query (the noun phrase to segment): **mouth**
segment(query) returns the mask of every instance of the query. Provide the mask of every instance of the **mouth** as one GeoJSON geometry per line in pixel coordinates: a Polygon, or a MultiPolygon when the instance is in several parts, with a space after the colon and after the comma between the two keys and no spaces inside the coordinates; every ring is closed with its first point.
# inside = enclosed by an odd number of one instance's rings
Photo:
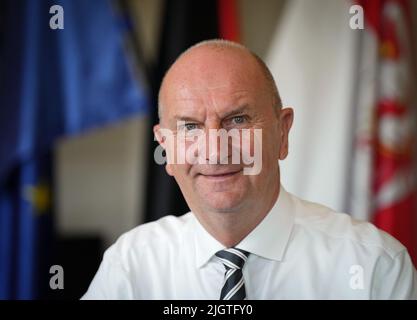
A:
{"type": "Polygon", "coordinates": [[[222,180],[226,179],[231,178],[238,175],[241,171],[242,173],[242,169],[239,169],[239,170],[224,172],[223,172],[203,173],[205,174],[201,173],[199,175],[211,180],[222,180]]]}

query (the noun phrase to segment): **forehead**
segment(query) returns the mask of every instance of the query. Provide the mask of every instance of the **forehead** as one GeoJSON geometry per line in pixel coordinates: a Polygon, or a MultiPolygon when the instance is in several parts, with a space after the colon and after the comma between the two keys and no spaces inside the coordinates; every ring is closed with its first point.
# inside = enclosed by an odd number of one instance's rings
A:
{"type": "Polygon", "coordinates": [[[192,118],[200,121],[211,118],[223,118],[243,107],[249,114],[258,113],[260,112],[259,106],[262,102],[254,96],[255,91],[243,89],[239,89],[234,86],[225,85],[225,86],[208,87],[196,86],[183,86],[173,92],[171,96],[165,100],[166,105],[164,106],[165,110],[164,116],[168,121],[172,121],[187,118],[192,118]]]}
{"type": "Polygon", "coordinates": [[[242,104],[250,104],[254,101],[252,92],[248,90],[236,88],[233,86],[224,85],[226,86],[209,87],[187,86],[183,86],[173,94],[172,99],[169,99],[170,110],[175,113],[176,111],[197,112],[203,113],[206,111],[226,112],[231,108],[235,107],[242,104]]]}
{"type": "Polygon", "coordinates": [[[225,54],[221,52],[205,52],[188,57],[185,61],[181,61],[170,70],[166,77],[161,96],[162,96],[164,107],[169,115],[178,110],[192,112],[201,112],[214,109],[219,111],[233,107],[240,103],[244,103],[251,104],[265,96],[265,86],[262,75],[259,70],[259,67],[252,57],[248,57],[248,54],[243,54],[234,52],[225,54]]]}

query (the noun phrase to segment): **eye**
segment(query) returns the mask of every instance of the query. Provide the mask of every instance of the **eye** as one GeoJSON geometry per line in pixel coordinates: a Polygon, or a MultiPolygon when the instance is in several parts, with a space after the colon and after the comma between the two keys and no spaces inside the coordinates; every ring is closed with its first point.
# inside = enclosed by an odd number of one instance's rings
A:
{"type": "Polygon", "coordinates": [[[186,125],[185,123],[185,128],[187,131],[191,131],[192,130],[197,129],[197,124],[193,123],[187,123],[186,125]]]}
{"type": "Polygon", "coordinates": [[[243,124],[245,121],[246,120],[244,116],[236,116],[232,118],[232,123],[235,124],[243,124]]]}

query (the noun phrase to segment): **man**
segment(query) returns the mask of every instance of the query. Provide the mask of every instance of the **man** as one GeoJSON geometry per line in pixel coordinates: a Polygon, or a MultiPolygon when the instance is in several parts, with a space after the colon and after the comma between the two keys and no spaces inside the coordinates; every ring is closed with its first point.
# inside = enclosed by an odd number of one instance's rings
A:
{"type": "MultiPolygon", "coordinates": [[[[83,299],[321,299],[417,299],[417,280],[416,273],[406,249],[396,240],[368,223],[354,221],[347,214],[337,213],[320,205],[304,201],[286,192],[280,184],[279,160],[285,159],[288,152],[288,135],[293,119],[293,109],[283,108],[272,76],[262,61],[243,46],[223,40],[211,40],[200,43],[183,53],[167,72],[160,89],[160,124],[154,127],[156,137],[172,160],[178,150],[190,148],[190,140],[169,144],[163,130],[168,130],[176,137],[191,134],[198,130],[206,149],[196,149],[198,161],[170,161],[166,166],[167,173],[174,176],[192,212],[179,217],[167,216],[157,221],[142,225],[121,236],[106,252],[101,265],[83,299]],[[224,163],[218,146],[210,149],[210,143],[217,142],[208,135],[208,130],[221,130],[242,132],[247,129],[252,135],[258,129],[262,130],[261,150],[262,168],[257,174],[246,174],[244,169],[251,166],[241,161],[224,163]]],[[[258,140],[252,138],[249,152],[255,151],[258,140]]],[[[242,148],[239,159],[246,157],[242,148]]],[[[233,152],[228,151],[225,158],[230,158],[233,152]]]]}

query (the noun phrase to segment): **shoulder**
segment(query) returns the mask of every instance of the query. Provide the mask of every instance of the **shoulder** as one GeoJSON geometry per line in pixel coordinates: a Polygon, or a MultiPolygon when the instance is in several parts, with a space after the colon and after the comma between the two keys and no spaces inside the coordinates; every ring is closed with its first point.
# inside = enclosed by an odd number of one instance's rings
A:
{"type": "Polygon", "coordinates": [[[192,212],[179,217],[171,216],[167,216],[153,222],[143,224],[121,235],[114,244],[109,247],[104,254],[102,262],[87,292],[82,299],[133,299],[141,296],[141,292],[136,284],[139,278],[141,279],[141,288],[145,287],[149,277],[153,275],[159,275],[159,273],[153,272],[156,268],[165,268],[170,264],[166,261],[169,257],[176,256],[174,251],[181,247],[180,243],[184,241],[183,237],[190,222],[194,217],[192,212]]]}
{"type": "Polygon", "coordinates": [[[171,215],[163,217],[158,220],[140,225],[129,231],[121,235],[113,245],[106,251],[105,256],[114,256],[122,261],[126,261],[139,256],[145,251],[163,252],[165,249],[179,247],[183,242],[190,223],[194,218],[193,214],[190,212],[179,217],[171,215]]]}
{"type": "Polygon", "coordinates": [[[295,226],[308,235],[334,243],[344,243],[363,251],[373,252],[379,255],[386,255],[393,259],[400,253],[406,251],[406,248],[396,239],[387,233],[379,229],[369,222],[357,220],[345,213],[337,212],[325,206],[315,203],[303,200],[291,195],[294,204],[295,212],[295,226]]]}

